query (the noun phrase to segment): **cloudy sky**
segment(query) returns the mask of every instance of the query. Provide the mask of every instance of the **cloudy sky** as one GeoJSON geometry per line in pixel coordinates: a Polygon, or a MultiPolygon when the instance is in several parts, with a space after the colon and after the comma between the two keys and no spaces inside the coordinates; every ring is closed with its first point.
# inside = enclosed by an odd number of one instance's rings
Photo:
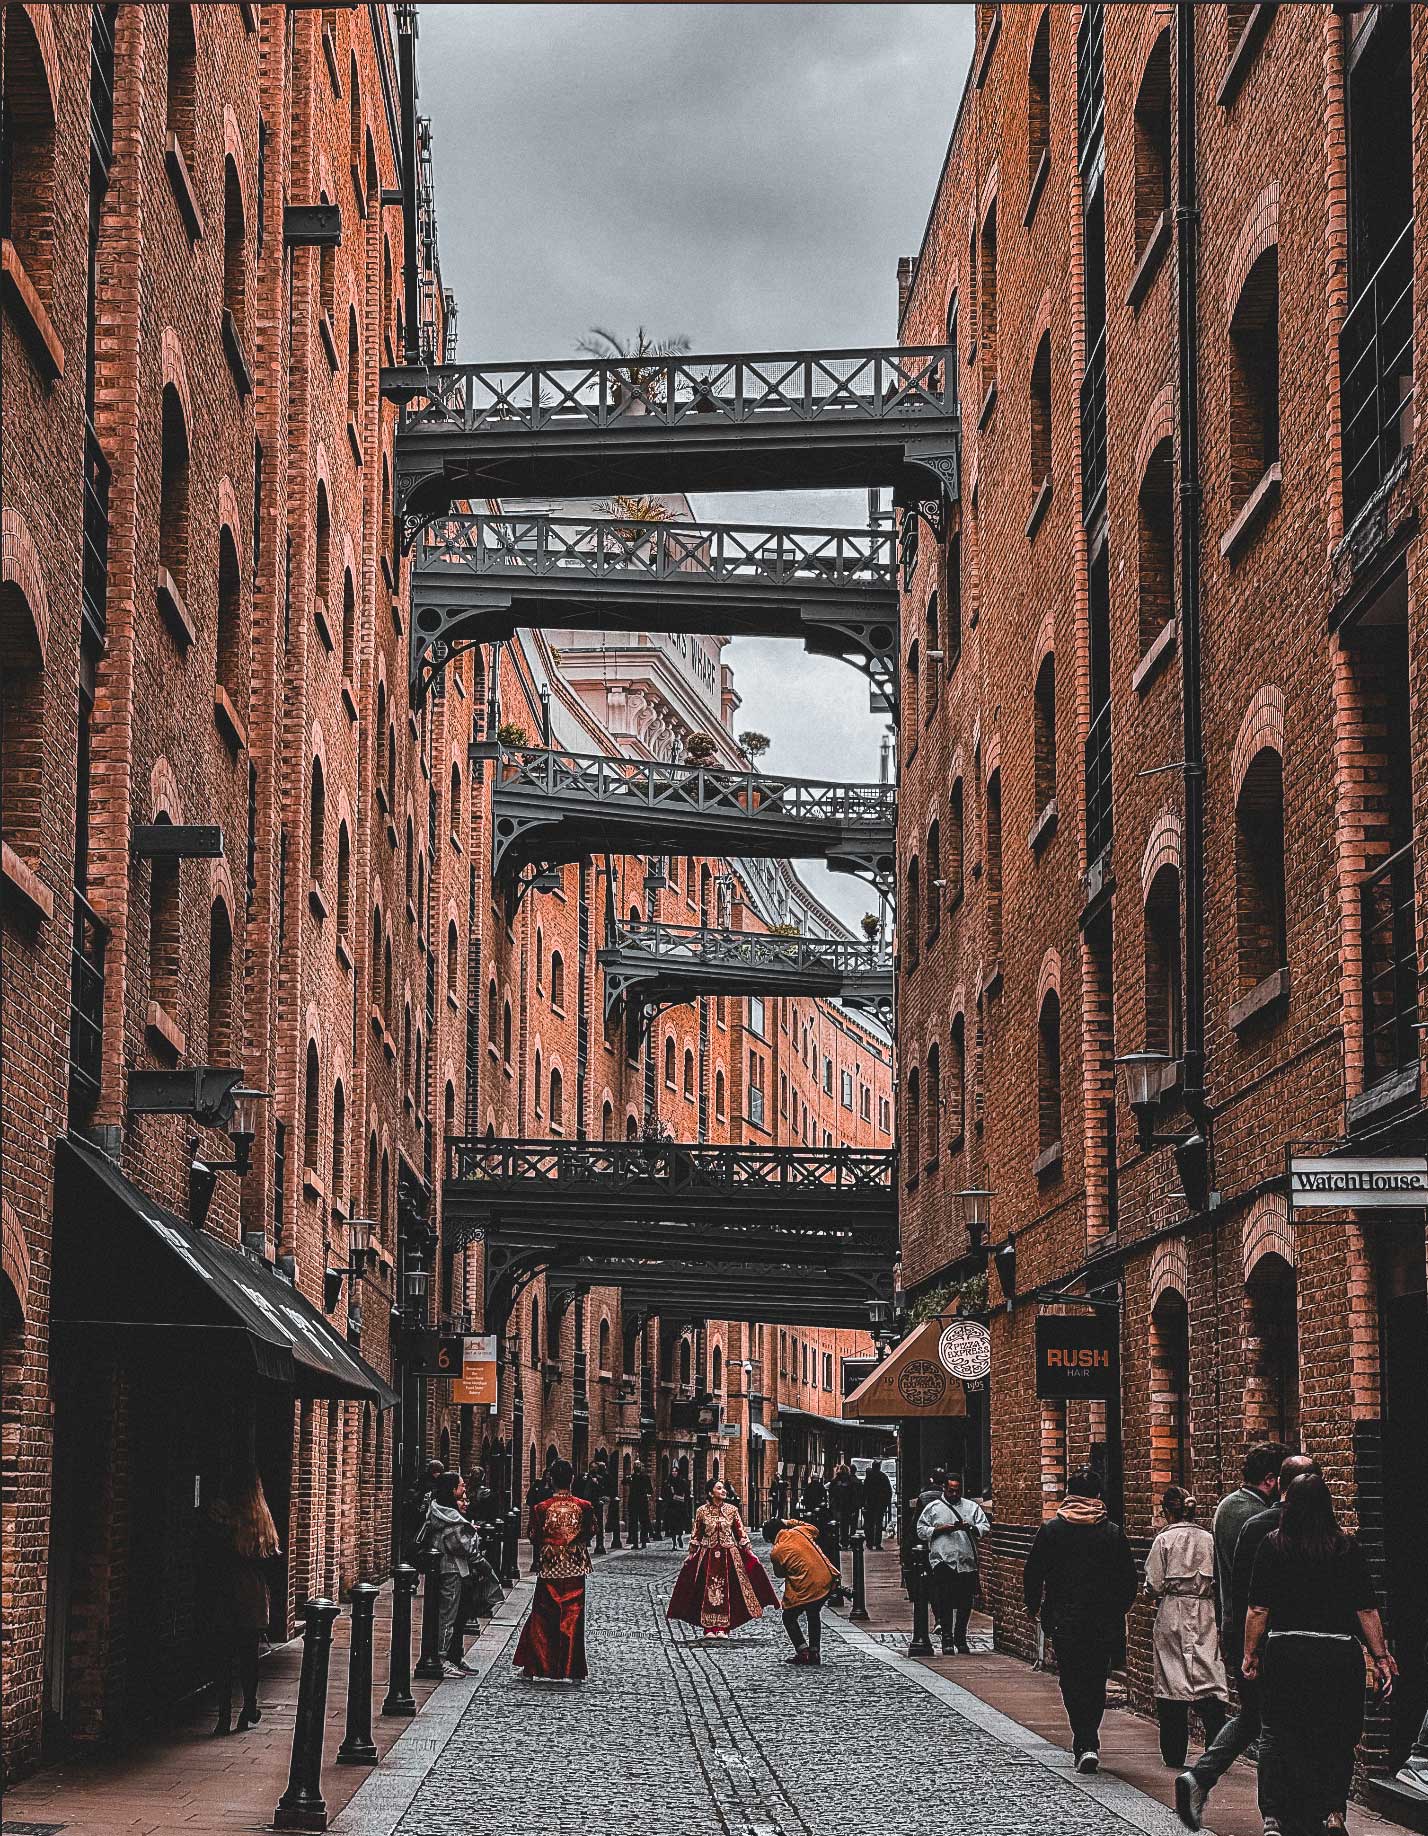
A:
{"type": "MultiPolygon", "coordinates": [[[[443,278],[460,302],[459,355],[467,360],[561,359],[592,326],[688,335],[696,353],[864,345],[894,340],[897,257],[916,252],[971,53],[973,8],[959,5],[426,5],[420,9],[420,107],[433,118],[443,278]]],[[[865,678],[845,665],[807,657],[788,641],[739,640],[729,651],[743,703],[738,723],[770,734],[775,769],[848,779],[875,778],[883,723],[869,713],[865,678]]],[[[699,516],[803,524],[864,524],[866,496],[848,493],[783,493],[694,499],[699,516]]],[[[810,869],[808,880],[853,922],[868,904],[861,885],[810,869]]]]}

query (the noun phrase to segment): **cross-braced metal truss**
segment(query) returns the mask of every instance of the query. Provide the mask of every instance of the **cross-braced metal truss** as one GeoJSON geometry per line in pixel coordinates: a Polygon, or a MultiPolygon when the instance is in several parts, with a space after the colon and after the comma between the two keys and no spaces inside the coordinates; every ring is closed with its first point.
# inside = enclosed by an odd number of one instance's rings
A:
{"type": "Polygon", "coordinates": [[[624,1260],[591,1257],[545,1269],[548,1304],[554,1306],[553,1295],[569,1296],[599,1286],[619,1286],[623,1311],[658,1316],[667,1324],[697,1324],[713,1318],[815,1326],[867,1328],[872,1303],[892,1299],[892,1270],[826,1270],[794,1265],[721,1264],[716,1262],[624,1260]]]}
{"type": "Polygon", "coordinates": [[[607,1021],[623,1000],[634,1026],[662,1007],[681,1004],[704,995],[779,994],[805,993],[835,997],[891,1027],[893,996],[892,956],[878,944],[850,939],[829,939],[630,920],[617,923],[611,940],[597,955],[605,980],[605,1008],[607,1021]]]}
{"type": "Polygon", "coordinates": [[[499,746],[473,749],[473,758],[494,758],[493,813],[493,872],[514,874],[536,865],[555,866],[596,853],[647,855],[695,853],[728,858],[824,859],[831,868],[868,878],[881,890],[890,891],[894,870],[895,788],[890,784],[846,784],[643,759],[499,746]]]}
{"type": "Polygon", "coordinates": [[[447,1140],[443,1214],[447,1243],[484,1240],[488,1322],[503,1322],[522,1283],[537,1269],[591,1259],[598,1261],[708,1262],[835,1271],[863,1281],[890,1275],[896,1253],[895,1156],[891,1150],[776,1148],[650,1142],[453,1138],[447,1140]]]}
{"type": "Polygon", "coordinates": [[[954,351],[941,346],[545,362],[382,370],[382,393],[402,402],[396,442],[396,508],[405,540],[460,498],[844,486],[891,485],[910,502],[926,496],[928,473],[954,498],[957,492],[959,417],[954,351]]]}
{"type": "Polygon", "coordinates": [[[897,649],[897,539],[894,532],[563,519],[539,515],[462,513],[437,518],[424,530],[413,554],[410,683],[414,703],[453,654],[475,645],[508,640],[520,627],[704,632],[800,638],[812,653],[847,660],[870,677],[875,711],[896,713],[897,649]]]}

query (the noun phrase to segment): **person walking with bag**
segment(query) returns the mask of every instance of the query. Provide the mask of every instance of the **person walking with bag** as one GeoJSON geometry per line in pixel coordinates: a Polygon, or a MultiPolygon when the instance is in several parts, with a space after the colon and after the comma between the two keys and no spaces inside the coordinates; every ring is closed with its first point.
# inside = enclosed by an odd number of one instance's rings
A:
{"type": "Polygon", "coordinates": [[[269,1596],[265,1567],[282,1549],[257,1470],[248,1470],[213,1510],[209,1526],[210,1558],[213,1564],[218,1706],[214,1736],[228,1736],[232,1731],[233,1672],[237,1669],[244,1698],[236,1727],[242,1732],[262,1718],[257,1698],[259,1640],[269,1625],[269,1596]]]}
{"type": "Polygon", "coordinates": [[[1167,1526],[1153,1540],[1145,1566],[1145,1591],[1158,1603],[1153,1638],[1155,1703],[1163,1761],[1177,1771],[1184,1766],[1189,1744],[1189,1710],[1196,1707],[1208,1742],[1213,1741],[1228,1717],[1227,1682],[1216,1622],[1213,1534],[1195,1521],[1196,1500],[1181,1487],[1173,1484],[1162,1493],[1161,1510],[1167,1526]]]}
{"type": "Polygon", "coordinates": [[[990,1532],[991,1525],[980,1505],[963,1497],[961,1475],[947,1474],[941,1495],[931,1500],[918,1517],[915,1531],[920,1541],[928,1545],[930,1601],[940,1627],[942,1654],[969,1653],[967,1628],[978,1585],[978,1551],[981,1538],[990,1532]]]}
{"type": "Polygon", "coordinates": [[[1041,1619],[1054,1648],[1060,1689],[1071,1730],[1076,1771],[1091,1774],[1099,1770],[1099,1730],[1105,1712],[1107,1683],[1111,1670],[1125,1661],[1125,1619],[1135,1599],[1138,1587],[1134,1558],[1122,1527],[1109,1519],[1102,1499],[1103,1479],[1093,1468],[1083,1467],[1071,1474],[1062,1506],[1038,1531],[1023,1570],[1024,1598],[1028,1616],[1041,1619]]]}

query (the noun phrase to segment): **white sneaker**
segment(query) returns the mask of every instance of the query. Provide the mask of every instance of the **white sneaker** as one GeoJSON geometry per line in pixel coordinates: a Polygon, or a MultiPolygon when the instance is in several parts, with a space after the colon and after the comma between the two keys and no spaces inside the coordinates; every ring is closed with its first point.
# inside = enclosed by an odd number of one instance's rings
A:
{"type": "Polygon", "coordinates": [[[1089,1775],[1097,1773],[1099,1768],[1099,1758],[1098,1751],[1094,1749],[1088,1749],[1075,1756],[1075,1770],[1079,1773],[1089,1775]]]}
{"type": "Polygon", "coordinates": [[[452,1679],[460,1678],[468,1674],[465,1670],[453,1664],[447,1660],[443,1660],[442,1667],[443,1678],[452,1679]]]}

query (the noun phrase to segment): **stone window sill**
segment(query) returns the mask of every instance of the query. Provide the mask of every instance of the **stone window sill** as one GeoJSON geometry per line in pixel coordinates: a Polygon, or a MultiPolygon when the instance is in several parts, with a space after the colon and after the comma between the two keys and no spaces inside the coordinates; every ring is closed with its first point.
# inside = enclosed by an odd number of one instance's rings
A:
{"type": "Polygon", "coordinates": [[[453,1012],[459,1011],[459,1003],[454,989],[448,987],[446,994],[446,1002],[453,1012]]]}
{"type": "Polygon", "coordinates": [[[325,1188],[316,1169],[306,1165],[303,1175],[303,1186],[305,1194],[321,1202],[326,1197],[325,1188]]]}
{"type": "Polygon", "coordinates": [[[988,383],[978,418],[978,430],[985,430],[995,408],[997,399],[997,384],[994,376],[988,383]]]}
{"type": "Polygon", "coordinates": [[[1038,1155],[1034,1163],[1033,1171],[1038,1180],[1059,1177],[1063,1159],[1063,1144],[1058,1140],[1051,1144],[1038,1155]]]}
{"type": "Polygon", "coordinates": [[[231,309],[225,308],[222,321],[222,335],[225,352],[240,398],[252,393],[254,386],[253,374],[244,347],[241,333],[231,309]]]}
{"type": "Polygon", "coordinates": [[[172,637],[181,650],[186,651],[195,643],[196,633],[177,583],[168,569],[160,565],[156,581],[156,605],[172,637]]]}
{"type": "Polygon", "coordinates": [[[18,896],[29,909],[32,916],[41,920],[52,919],[54,910],[54,896],[42,880],[36,869],[13,849],[9,843],[0,843],[0,874],[8,891],[18,896]]]}
{"type": "Polygon", "coordinates": [[[342,83],[334,35],[329,25],[324,24],[322,31],[322,47],[334,96],[340,97],[342,93],[342,83]]]}
{"type": "Polygon", "coordinates": [[[384,548],[379,557],[379,564],[389,590],[394,592],[396,588],[391,558],[384,548]]]}
{"type": "Polygon", "coordinates": [[[310,909],[319,923],[324,922],[328,914],[329,907],[320,886],[316,880],[310,880],[308,888],[308,901],[310,909]]]}
{"type": "Polygon", "coordinates": [[[354,960],[350,944],[344,936],[340,935],[336,938],[335,951],[337,959],[349,973],[354,969],[354,960]]]}
{"type": "Polygon", "coordinates": [[[354,689],[350,678],[344,677],[341,689],[342,700],[350,721],[356,723],[359,718],[354,689]]]}
{"type": "Polygon", "coordinates": [[[319,333],[330,368],[335,374],[340,366],[340,362],[335,333],[330,311],[324,308],[319,319],[319,333]]]}
{"type": "Polygon", "coordinates": [[[1033,854],[1039,854],[1055,834],[1059,817],[1057,800],[1054,795],[1046,803],[1037,817],[1028,836],[1028,845],[1033,854]]]}
{"type": "Polygon", "coordinates": [[[315,595],[313,603],[313,616],[316,629],[324,648],[330,653],[334,652],[335,644],[328,620],[325,599],[320,595],[315,595]]]}
{"type": "Polygon", "coordinates": [[[222,683],[215,685],[214,694],[215,721],[227,745],[236,753],[245,750],[247,746],[246,728],[232,700],[222,683]]]}
{"type": "Polygon", "coordinates": [[[1161,669],[1175,649],[1177,626],[1173,615],[1163,626],[1144,653],[1132,676],[1132,687],[1137,694],[1144,695],[1158,675],[1161,669]]]}
{"type": "Polygon", "coordinates": [[[451,843],[454,850],[459,854],[464,853],[464,847],[457,832],[454,828],[451,832],[451,843]]]}
{"type": "Polygon", "coordinates": [[[978,60],[974,82],[976,88],[980,91],[985,84],[994,50],[999,37],[1001,25],[1001,9],[999,5],[993,12],[981,54],[978,60]]]}
{"type": "Polygon", "coordinates": [[[356,466],[360,469],[363,465],[363,450],[360,437],[355,420],[349,417],[347,424],[347,435],[356,466]]]}
{"type": "Polygon", "coordinates": [[[1271,22],[1276,7],[1272,4],[1259,4],[1253,8],[1231,52],[1216,99],[1219,105],[1229,107],[1234,100],[1271,22]]]}
{"type": "Polygon", "coordinates": [[[999,957],[993,965],[984,985],[984,992],[989,999],[997,997],[1002,990],[1004,977],[1002,964],[999,957]]]}
{"type": "Polygon", "coordinates": [[[1022,219],[1024,227],[1030,227],[1033,219],[1049,173],[1049,146],[1043,146],[1036,169],[1029,186],[1028,197],[1022,219]]]}
{"type": "Polygon", "coordinates": [[[165,165],[173,192],[191,242],[196,242],[204,237],[204,223],[196,192],[184,153],[176,135],[170,131],[167,137],[165,149],[165,165]]]}
{"type": "Polygon", "coordinates": [[[55,381],[64,374],[65,356],[61,341],[13,242],[7,238],[0,240],[0,276],[3,280],[6,298],[23,340],[34,362],[47,381],[55,381]]]}
{"type": "Polygon", "coordinates": [[[1028,542],[1034,538],[1052,498],[1052,480],[1049,474],[1041,480],[1032,504],[1025,531],[1028,542]]]}
{"type": "Polygon", "coordinates": [[[1288,967],[1281,967],[1262,980],[1251,990],[1231,1005],[1227,1015],[1229,1027],[1238,1033],[1255,1020],[1266,1018],[1273,1014],[1277,1017],[1288,997],[1290,981],[1288,967]]]}
{"type": "Polygon", "coordinates": [[[1220,555],[1233,563],[1258,533],[1278,504],[1282,485],[1282,467],[1277,461],[1269,466],[1220,540],[1220,555]]]}
{"type": "Polygon", "coordinates": [[[1148,236],[1145,247],[1140,256],[1127,293],[1127,304],[1133,311],[1137,311],[1158,273],[1171,239],[1169,211],[1161,211],[1148,236]]]}
{"type": "Polygon", "coordinates": [[[148,1003],[146,1014],[146,1028],[151,1043],[158,1051],[179,1058],[186,1052],[186,1035],[160,1002],[152,1000],[148,1003]]]}
{"type": "Polygon", "coordinates": [[[1415,1063],[1379,1080],[1350,1100],[1348,1107],[1348,1123],[1351,1131],[1377,1120],[1388,1111],[1418,1098],[1419,1068],[1415,1063]]]}

